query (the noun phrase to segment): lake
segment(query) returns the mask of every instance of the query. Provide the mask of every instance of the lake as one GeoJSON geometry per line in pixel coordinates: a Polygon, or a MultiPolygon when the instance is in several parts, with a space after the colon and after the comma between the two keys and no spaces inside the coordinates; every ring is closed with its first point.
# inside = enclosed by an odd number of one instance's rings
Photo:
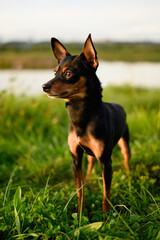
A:
{"type": "MultiPolygon", "coordinates": [[[[100,61],[98,70],[97,71],[97,75],[101,82],[103,87],[111,85],[116,86],[127,84],[134,87],[156,88],[160,88],[160,63],[138,62],[139,63],[117,62],[112,62],[100,61]]],[[[28,95],[36,95],[43,94],[42,88],[42,84],[53,78],[54,75],[53,70],[45,70],[0,70],[0,91],[7,90],[5,91],[11,92],[15,94],[19,94],[24,93],[28,95]]]]}

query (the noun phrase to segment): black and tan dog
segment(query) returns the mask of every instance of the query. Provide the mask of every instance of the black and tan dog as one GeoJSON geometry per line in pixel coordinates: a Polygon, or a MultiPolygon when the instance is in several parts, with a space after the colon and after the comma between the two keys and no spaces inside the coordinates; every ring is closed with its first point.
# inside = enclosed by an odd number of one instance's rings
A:
{"type": "Polygon", "coordinates": [[[129,170],[129,160],[130,156],[129,141],[129,134],[128,127],[126,123],[126,115],[123,109],[120,105],[113,103],[104,103],[102,100],[102,90],[100,82],[96,75],[96,71],[98,64],[97,54],[91,39],[91,35],[89,35],[84,45],[84,48],[81,54],[77,56],[72,56],[58,40],[54,38],[51,39],[51,43],[54,54],[58,61],[58,65],[55,71],[55,77],[43,85],[43,89],[49,97],[65,99],[70,122],[68,141],[73,160],[73,169],[75,177],[77,190],[79,189],[78,194],[78,212],[80,212],[82,196],[83,196],[83,211],[84,209],[84,196],[83,192],[84,178],[82,168],[82,160],[83,152],[88,153],[88,163],[87,176],[92,170],[94,156],[98,160],[102,168],[103,186],[103,194],[102,211],[108,211],[110,207],[107,199],[110,199],[110,191],[112,175],[111,156],[113,147],[118,143],[124,158],[124,166],[128,172],[129,170]]]}

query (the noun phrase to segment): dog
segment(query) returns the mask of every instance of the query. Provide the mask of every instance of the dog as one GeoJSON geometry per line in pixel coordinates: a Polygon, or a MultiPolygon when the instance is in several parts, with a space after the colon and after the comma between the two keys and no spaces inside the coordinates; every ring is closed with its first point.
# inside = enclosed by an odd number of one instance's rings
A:
{"type": "Polygon", "coordinates": [[[83,152],[87,153],[88,162],[87,175],[87,179],[93,166],[94,157],[98,160],[102,169],[103,187],[103,192],[102,211],[105,212],[110,210],[110,192],[112,176],[111,154],[114,146],[118,143],[124,158],[124,166],[128,172],[129,170],[130,149],[129,144],[129,132],[126,120],[126,115],[123,109],[119,104],[113,103],[106,103],[102,101],[102,89],[101,84],[96,74],[96,71],[99,64],[96,50],[91,39],[91,35],[90,33],[87,39],[86,39],[82,53],[79,55],[74,56],[70,54],[60,41],[55,38],[51,38],[51,44],[54,55],[58,61],[58,65],[55,70],[55,77],[42,86],[44,92],[51,98],[60,98],[65,100],[70,121],[69,128],[68,143],[73,161],[73,169],[76,185],[78,200],[78,212],[83,211],[85,207],[84,188],[84,178],[82,168],[82,160],[83,152]]]}

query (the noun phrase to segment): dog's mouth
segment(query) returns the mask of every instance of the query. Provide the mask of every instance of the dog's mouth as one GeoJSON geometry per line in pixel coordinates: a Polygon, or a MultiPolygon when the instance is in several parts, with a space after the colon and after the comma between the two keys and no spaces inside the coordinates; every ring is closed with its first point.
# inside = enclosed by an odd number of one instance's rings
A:
{"type": "Polygon", "coordinates": [[[53,98],[58,98],[65,99],[69,98],[69,93],[67,92],[56,94],[58,93],[53,93],[47,92],[49,93],[46,93],[48,97],[53,98]]]}
{"type": "Polygon", "coordinates": [[[57,94],[47,93],[45,92],[48,97],[53,98],[59,98],[61,97],[57,94]]]}

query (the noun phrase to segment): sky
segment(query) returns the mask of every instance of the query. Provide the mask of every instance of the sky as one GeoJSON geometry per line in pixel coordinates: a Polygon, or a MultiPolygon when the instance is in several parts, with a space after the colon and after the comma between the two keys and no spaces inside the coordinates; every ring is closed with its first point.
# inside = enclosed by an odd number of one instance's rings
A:
{"type": "Polygon", "coordinates": [[[98,41],[110,40],[117,41],[149,41],[160,42],[160,0],[77,0],[0,0],[0,42],[17,41],[33,41],[37,42],[42,41],[49,41],[51,37],[55,37],[62,41],[84,41],[91,32],[93,40],[98,41]]]}

